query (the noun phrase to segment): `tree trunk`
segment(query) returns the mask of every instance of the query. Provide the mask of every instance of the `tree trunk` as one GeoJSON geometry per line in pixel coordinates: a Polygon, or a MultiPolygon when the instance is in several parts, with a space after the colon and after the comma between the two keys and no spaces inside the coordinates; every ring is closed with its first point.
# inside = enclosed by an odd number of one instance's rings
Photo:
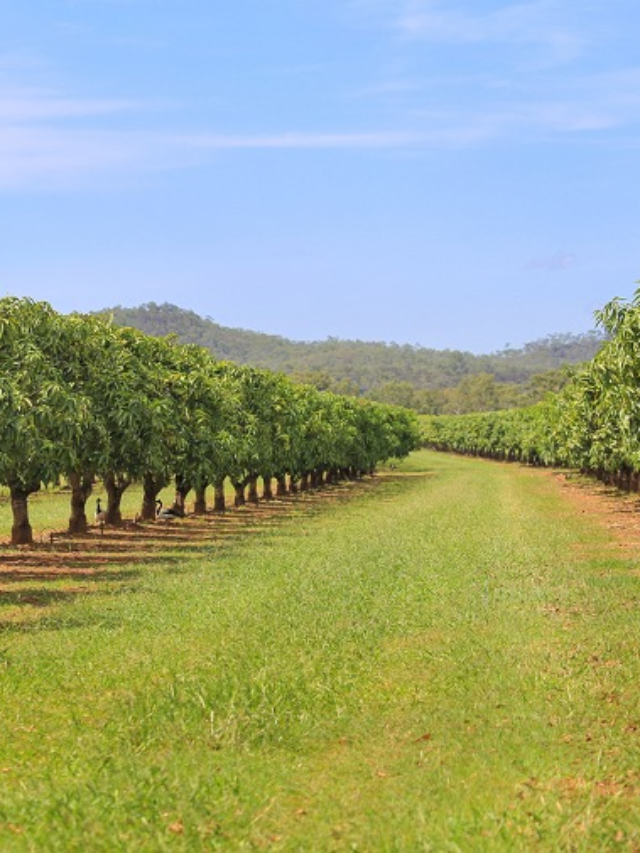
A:
{"type": "Polygon", "coordinates": [[[156,503],[157,497],[161,490],[167,485],[168,481],[166,477],[162,476],[155,476],[152,474],[145,474],[143,481],[143,500],[141,510],[141,517],[145,520],[154,520],[156,516],[156,503]]]}
{"type": "Polygon", "coordinates": [[[248,486],[247,501],[252,504],[256,505],[259,503],[258,488],[257,490],[258,474],[251,474],[248,479],[248,486]]]}
{"type": "Polygon", "coordinates": [[[10,490],[13,518],[13,523],[11,533],[11,545],[28,545],[33,544],[33,533],[29,518],[28,507],[28,498],[30,494],[39,490],[40,486],[39,484],[28,487],[13,484],[15,485],[10,485],[10,490]]]}
{"type": "Polygon", "coordinates": [[[263,478],[263,492],[262,497],[264,501],[273,501],[274,497],[272,486],[272,477],[267,476],[263,478]]]}
{"type": "Polygon", "coordinates": [[[184,476],[178,474],[176,477],[176,489],[174,506],[184,514],[185,513],[186,497],[192,487],[192,484],[186,480],[184,476]]]}
{"type": "Polygon", "coordinates": [[[86,503],[92,491],[93,483],[93,474],[85,473],[81,475],[74,472],[69,475],[69,481],[71,488],[71,513],[69,521],[68,532],[72,534],[83,534],[87,533],[88,527],[86,512],[86,503]]]}
{"type": "Polygon", "coordinates": [[[199,484],[195,486],[194,515],[205,515],[207,511],[206,496],[206,492],[208,484],[204,483],[205,484],[199,484]]]}
{"type": "Polygon", "coordinates": [[[286,497],[287,493],[286,475],[279,475],[276,478],[277,482],[276,497],[286,497]]]}
{"type": "Polygon", "coordinates": [[[305,472],[301,475],[300,482],[300,492],[304,492],[308,491],[310,486],[309,481],[309,476],[307,472],[305,472]]]}
{"type": "Polygon", "coordinates": [[[131,483],[131,479],[124,476],[118,476],[112,472],[108,472],[104,478],[104,483],[107,494],[107,510],[106,523],[115,526],[122,526],[121,503],[122,496],[131,483]]]}
{"type": "Polygon", "coordinates": [[[231,481],[235,492],[234,504],[236,508],[246,505],[245,490],[245,486],[244,482],[231,481]]]}
{"type": "Polygon", "coordinates": [[[226,509],[226,505],[224,487],[224,478],[223,478],[214,482],[214,512],[223,513],[226,509]]]}
{"type": "Polygon", "coordinates": [[[290,494],[297,494],[299,490],[297,480],[293,475],[290,475],[289,480],[289,490],[290,494]]]}

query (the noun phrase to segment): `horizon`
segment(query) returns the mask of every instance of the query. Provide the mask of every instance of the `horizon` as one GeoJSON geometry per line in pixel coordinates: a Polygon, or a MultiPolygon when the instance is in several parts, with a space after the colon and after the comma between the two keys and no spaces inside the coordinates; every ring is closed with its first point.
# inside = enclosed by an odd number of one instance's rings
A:
{"type": "Polygon", "coordinates": [[[398,342],[485,354],[540,339],[553,327],[575,335],[593,327],[593,313],[616,296],[630,297],[640,276],[637,242],[640,105],[636,33],[640,25],[640,7],[631,0],[613,0],[607,7],[548,0],[277,0],[238,0],[232,5],[191,0],[181,6],[156,0],[34,0],[29,4],[4,4],[0,64],[0,291],[49,301],[59,312],[96,310],[105,303],[175,301],[230,328],[260,329],[290,340],[341,339],[398,342]]]}

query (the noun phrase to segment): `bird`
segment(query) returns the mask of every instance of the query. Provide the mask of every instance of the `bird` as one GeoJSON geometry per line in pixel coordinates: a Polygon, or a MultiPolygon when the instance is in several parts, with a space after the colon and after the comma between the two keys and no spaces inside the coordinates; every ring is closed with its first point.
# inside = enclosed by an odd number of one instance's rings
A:
{"type": "Polygon", "coordinates": [[[101,525],[105,523],[107,518],[107,511],[101,508],[101,498],[98,497],[96,503],[95,518],[95,522],[101,525]]]}
{"type": "Polygon", "coordinates": [[[158,519],[167,520],[184,517],[184,513],[180,508],[176,506],[163,508],[163,504],[161,500],[157,498],[156,503],[156,516],[158,519]]]}

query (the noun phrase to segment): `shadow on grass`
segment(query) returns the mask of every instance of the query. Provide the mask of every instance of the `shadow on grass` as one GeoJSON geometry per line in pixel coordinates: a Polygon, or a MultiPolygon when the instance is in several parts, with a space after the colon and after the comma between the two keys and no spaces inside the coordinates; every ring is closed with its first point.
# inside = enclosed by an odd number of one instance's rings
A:
{"type": "MultiPolygon", "coordinates": [[[[94,582],[124,581],[139,577],[141,572],[135,569],[119,571],[99,571],[81,572],[70,569],[66,570],[61,568],[54,571],[22,569],[18,571],[0,571],[0,583],[20,583],[26,581],[53,582],[71,580],[81,580],[85,583],[94,582]]],[[[0,590],[0,597],[8,590],[0,590]]]]}
{"type": "MultiPolygon", "coordinates": [[[[84,613],[79,615],[56,616],[54,611],[43,606],[43,610],[34,618],[23,618],[19,620],[0,620],[0,637],[16,634],[31,634],[46,631],[54,632],[64,630],[83,630],[99,626],[103,629],[110,628],[117,630],[120,626],[119,620],[107,616],[84,613]]],[[[49,602],[49,607],[59,604],[63,604],[70,599],[61,599],[49,602]]],[[[2,662],[0,650],[0,666],[2,662]]]]}
{"type": "Polygon", "coordinates": [[[51,604],[76,598],[78,594],[83,592],[83,590],[52,590],[33,588],[22,588],[19,590],[0,590],[0,606],[5,605],[28,605],[36,607],[45,607],[51,604]]]}
{"type": "MultiPolygon", "coordinates": [[[[210,559],[228,553],[229,549],[255,535],[284,536],[289,522],[297,525],[300,518],[316,516],[327,509],[351,502],[356,497],[369,496],[384,500],[393,500],[393,494],[416,483],[418,477],[397,472],[363,480],[351,481],[244,506],[171,521],[129,522],[118,528],[92,528],[86,534],[74,535],[60,531],[47,536],[48,541],[26,547],[0,546],[0,604],[22,609],[14,618],[0,621],[0,632],[64,628],[72,626],[69,618],[52,618],[46,614],[37,619],[22,619],[28,608],[47,609],[83,596],[131,588],[129,584],[143,575],[144,567],[153,566],[174,574],[186,560],[201,556],[210,559]],[[55,583],[59,585],[54,590],[46,586],[55,583]],[[31,584],[27,589],[20,586],[25,582],[31,584]],[[383,484],[383,493],[375,495],[383,484]]],[[[85,626],[87,621],[80,619],[79,625],[85,626]]]]}

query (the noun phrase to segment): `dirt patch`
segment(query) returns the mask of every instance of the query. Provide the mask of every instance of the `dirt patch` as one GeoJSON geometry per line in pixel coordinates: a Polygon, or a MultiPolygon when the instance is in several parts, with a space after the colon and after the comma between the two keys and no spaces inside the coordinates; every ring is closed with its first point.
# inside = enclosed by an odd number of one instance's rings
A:
{"type": "Polygon", "coordinates": [[[618,547],[640,550],[640,495],[621,491],[575,472],[544,469],[529,469],[537,474],[548,477],[554,481],[567,501],[582,514],[588,516],[591,521],[609,531],[618,547]]]}

